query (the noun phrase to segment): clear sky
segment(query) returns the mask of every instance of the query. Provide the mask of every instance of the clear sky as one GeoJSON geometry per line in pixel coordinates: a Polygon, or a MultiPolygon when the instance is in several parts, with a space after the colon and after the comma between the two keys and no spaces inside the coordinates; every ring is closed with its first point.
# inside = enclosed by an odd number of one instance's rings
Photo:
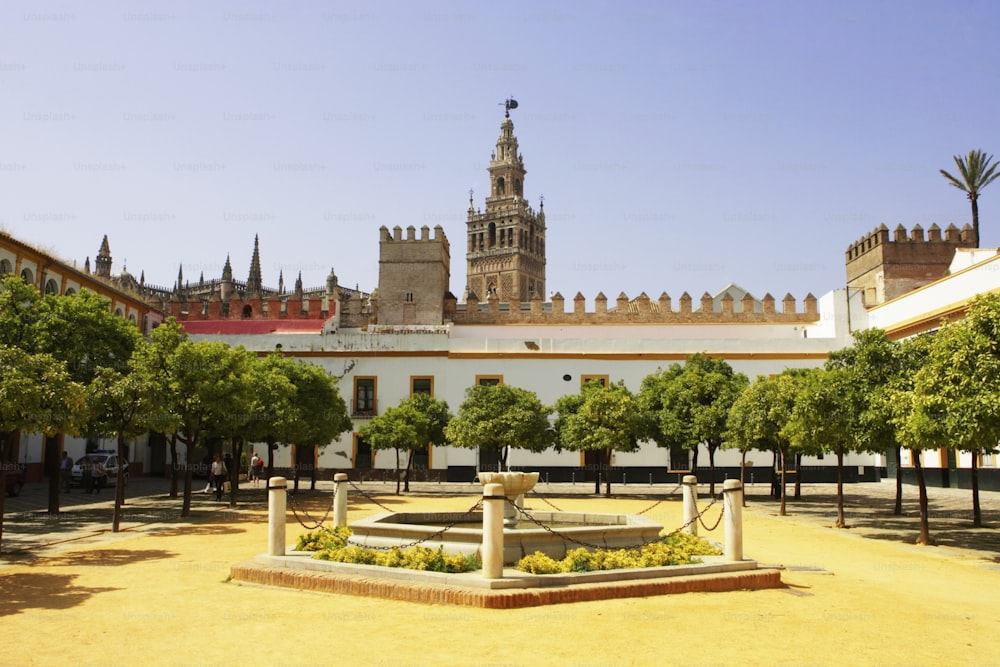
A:
{"type": "MultiPolygon", "coordinates": [[[[172,286],[182,263],[186,280],[217,277],[228,254],[237,279],[247,278],[254,236],[259,234],[264,283],[276,287],[280,269],[290,285],[300,270],[306,287],[323,285],[331,267],[346,286],[377,287],[379,226],[442,226],[452,244],[451,290],[460,297],[465,287],[465,220],[470,187],[477,207],[484,207],[488,165],[509,95],[521,105],[511,113],[528,172],[524,190],[534,207],[545,196],[548,291],[596,296],[714,293],[733,281],[758,296],[818,296],[843,285],[846,247],[877,226],[967,224],[971,211],[963,193],[948,185],[937,170],[954,171],[953,155],[976,149],[1000,153],[1000,67],[995,48],[1000,4],[989,0],[923,1],[585,2],[144,2],[4,0],[0,8],[0,227],[81,267],[108,234],[115,264],[156,285],[172,286]]],[[[982,246],[1000,246],[1000,184],[980,198],[982,246]]]]}

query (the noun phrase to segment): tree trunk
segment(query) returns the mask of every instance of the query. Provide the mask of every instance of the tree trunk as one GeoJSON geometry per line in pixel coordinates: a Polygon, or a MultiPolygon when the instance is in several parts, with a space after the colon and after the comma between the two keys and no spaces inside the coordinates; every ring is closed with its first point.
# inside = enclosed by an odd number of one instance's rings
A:
{"type": "Polygon", "coordinates": [[[710,476],[710,494],[714,499],[715,481],[715,471],[714,456],[717,446],[708,440],[707,445],[709,458],[710,476]]]}
{"type": "Polygon", "coordinates": [[[193,470],[193,464],[192,460],[194,453],[194,441],[184,442],[186,449],[186,454],[184,476],[184,485],[182,507],[181,518],[186,517],[190,515],[191,505],[193,470]]]}
{"type": "Polygon", "coordinates": [[[242,437],[234,439],[233,444],[235,449],[234,453],[232,469],[227,471],[230,481],[231,486],[230,493],[230,506],[234,508],[237,504],[237,496],[239,476],[244,445],[244,441],[242,437]]]}
{"type": "Polygon", "coordinates": [[[172,433],[170,441],[170,454],[171,458],[170,481],[170,487],[169,498],[176,498],[178,494],[178,474],[177,451],[177,435],[172,433]]]}
{"type": "Polygon", "coordinates": [[[838,451],[837,456],[837,519],[835,525],[836,528],[847,528],[844,516],[843,489],[843,453],[838,451]]]}
{"type": "Polygon", "coordinates": [[[126,443],[124,434],[119,433],[117,441],[117,450],[118,462],[116,474],[115,502],[114,504],[112,532],[116,533],[120,531],[121,510],[124,500],[124,464],[123,466],[126,443]]]}
{"type": "Polygon", "coordinates": [[[3,523],[5,510],[6,488],[6,483],[8,447],[8,442],[14,438],[14,432],[0,432],[0,490],[0,523],[0,547],[2,547],[3,527],[3,523]]]}
{"type": "Polygon", "coordinates": [[[409,484],[414,458],[414,450],[410,449],[407,462],[406,471],[404,477],[404,486],[403,491],[409,493],[410,491],[409,484]]]}
{"type": "Polygon", "coordinates": [[[972,212],[973,233],[975,244],[975,248],[980,248],[979,221],[977,196],[973,196],[970,192],[970,197],[972,212]]]}
{"type": "Polygon", "coordinates": [[[776,500],[780,498],[780,485],[779,456],[778,449],[776,448],[772,450],[772,474],[770,484],[771,482],[771,497],[776,500]]]}
{"type": "Polygon", "coordinates": [[[611,468],[612,450],[609,448],[605,450],[606,465],[605,470],[606,487],[605,494],[606,497],[611,497],[611,485],[612,481],[611,476],[611,468]]]}
{"type": "Polygon", "coordinates": [[[780,473],[780,504],[779,515],[786,516],[786,475],[785,471],[786,455],[783,448],[779,447],[779,456],[781,468],[780,473]]]}
{"type": "Polygon", "coordinates": [[[55,515],[59,513],[60,509],[59,487],[60,483],[60,472],[58,467],[59,455],[59,445],[58,436],[46,436],[44,439],[44,459],[45,463],[44,468],[49,478],[48,497],[48,514],[55,515]]]}
{"type": "MultiPolygon", "coordinates": [[[[746,485],[745,478],[746,451],[742,451],[741,454],[740,477],[741,483],[745,491],[746,485]]],[[[745,492],[742,495],[742,506],[745,507],[747,506],[747,493],[745,492]]]]}
{"type": "Polygon", "coordinates": [[[922,467],[918,450],[911,450],[917,477],[919,490],[920,526],[920,531],[916,542],[917,544],[928,545],[932,544],[929,534],[928,501],[926,486],[922,467]]]}
{"type": "Polygon", "coordinates": [[[396,486],[395,495],[399,496],[401,493],[401,476],[402,474],[400,464],[400,451],[398,447],[395,448],[396,468],[396,486]]]}
{"type": "Polygon", "coordinates": [[[901,467],[900,463],[901,459],[901,448],[897,446],[896,449],[896,493],[894,509],[894,515],[898,516],[902,516],[902,482],[901,467]]]}
{"type": "Polygon", "coordinates": [[[794,495],[795,499],[801,499],[801,464],[802,454],[796,454],[794,458],[795,460],[795,476],[794,495]]]}
{"type": "Polygon", "coordinates": [[[975,450],[972,454],[971,480],[973,499],[973,527],[982,527],[982,517],[980,504],[979,487],[978,460],[980,452],[975,450]]]}

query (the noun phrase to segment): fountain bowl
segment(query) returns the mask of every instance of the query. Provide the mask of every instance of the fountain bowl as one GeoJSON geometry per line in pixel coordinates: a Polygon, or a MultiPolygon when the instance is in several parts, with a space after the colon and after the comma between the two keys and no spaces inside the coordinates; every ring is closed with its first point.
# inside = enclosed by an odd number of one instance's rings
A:
{"type": "Polygon", "coordinates": [[[539,477],[539,472],[527,472],[509,471],[507,472],[477,472],[477,478],[482,485],[498,483],[504,485],[504,495],[510,499],[528,492],[536,485],[539,477]]]}

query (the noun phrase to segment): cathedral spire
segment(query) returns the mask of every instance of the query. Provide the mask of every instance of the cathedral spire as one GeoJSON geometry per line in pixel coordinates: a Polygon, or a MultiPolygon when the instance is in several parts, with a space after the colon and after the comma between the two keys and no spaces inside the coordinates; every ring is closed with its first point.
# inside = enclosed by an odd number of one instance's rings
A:
{"type": "Polygon", "coordinates": [[[109,245],[108,236],[104,235],[98,254],[95,261],[95,274],[100,277],[110,278],[111,274],[112,260],[109,245]]]}
{"type": "Polygon", "coordinates": [[[259,236],[255,234],[254,248],[251,263],[249,276],[247,280],[247,299],[254,298],[260,298],[262,290],[262,280],[259,250],[259,236]]]}

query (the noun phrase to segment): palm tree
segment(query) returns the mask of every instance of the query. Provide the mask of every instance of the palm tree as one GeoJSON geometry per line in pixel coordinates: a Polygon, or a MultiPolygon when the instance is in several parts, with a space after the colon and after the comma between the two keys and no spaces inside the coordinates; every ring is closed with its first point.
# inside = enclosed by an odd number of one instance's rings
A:
{"type": "Polygon", "coordinates": [[[966,157],[958,156],[953,157],[960,173],[961,179],[954,177],[943,169],[939,172],[955,187],[966,193],[972,207],[972,222],[975,245],[978,249],[980,240],[977,201],[981,190],[990,183],[1000,176],[996,171],[998,164],[990,164],[993,159],[992,155],[987,156],[982,150],[971,150],[966,157]]]}

